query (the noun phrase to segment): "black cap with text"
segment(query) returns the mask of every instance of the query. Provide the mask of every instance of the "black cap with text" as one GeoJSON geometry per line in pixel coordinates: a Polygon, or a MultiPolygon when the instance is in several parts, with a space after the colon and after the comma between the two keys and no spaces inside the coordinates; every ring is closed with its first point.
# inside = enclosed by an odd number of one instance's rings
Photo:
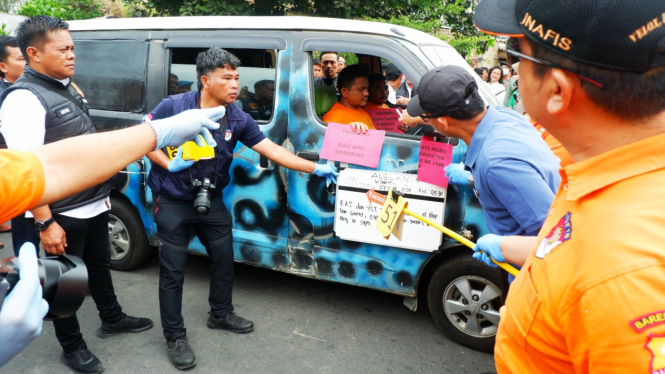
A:
{"type": "Polygon", "coordinates": [[[470,84],[476,85],[474,77],[462,67],[451,65],[437,67],[429,71],[421,78],[418,90],[418,95],[409,100],[407,111],[410,116],[416,117],[426,113],[432,115],[443,116],[451,112],[464,109],[469,103],[469,95],[465,95],[467,88],[470,84]]]}
{"type": "Polygon", "coordinates": [[[495,35],[507,35],[513,37],[524,37],[556,53],[578,62],[606,69],[623,71],[644,72],[654,67],[665,66],[665,0],[637,0],[633,1],[597,0],[481,0],[475,9],[474,22],[479,31],[495,35]]]}

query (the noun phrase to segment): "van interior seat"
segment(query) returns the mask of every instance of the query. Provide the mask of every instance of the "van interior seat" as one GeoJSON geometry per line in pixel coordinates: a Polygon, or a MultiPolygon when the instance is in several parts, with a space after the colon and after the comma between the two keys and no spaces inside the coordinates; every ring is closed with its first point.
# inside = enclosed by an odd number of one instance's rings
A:
{"type": "Polygon", "coordinates": [[[336,91],[329,87],[324,86],[320,86],[315,88],[315,107],[317,116],[323,117],[338,100],[336,91]]]}

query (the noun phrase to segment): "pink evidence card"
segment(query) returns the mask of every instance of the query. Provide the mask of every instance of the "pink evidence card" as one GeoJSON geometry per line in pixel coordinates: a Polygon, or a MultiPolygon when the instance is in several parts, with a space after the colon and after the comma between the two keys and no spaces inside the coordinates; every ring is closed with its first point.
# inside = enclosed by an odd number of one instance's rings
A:
{"type": "Polygon", "coordinates": [[[446,188],[448,187],[448,178],[445,177],[445,172],[443,168],[451,164],[453,148],[451,144],[437,142],[431,137],[422,137],[421,141],[418,165],[418,181],[429,183],[446,188]]]}
{"type": "Polygon", "coordinates": [[[399,130],[398,126],[402,124],[398,119],[402,117],[399,110],[394,108],[389,108],[387,109],[381,108],[379,109],[368,109],[367,111],[371,118],[374,125],[377,130],[383,130],[389,132],[395,133],[399,133],[403,134],[403,131],[399,130]]]}
{"type": "Polygon", "coordinates": [[[369,130],[365,133],[357,133],[348,125],[330,122],[327,128],[319,158],[376,168],[377,169],[385,137],[385,131],[375,130],[369,130]]]}

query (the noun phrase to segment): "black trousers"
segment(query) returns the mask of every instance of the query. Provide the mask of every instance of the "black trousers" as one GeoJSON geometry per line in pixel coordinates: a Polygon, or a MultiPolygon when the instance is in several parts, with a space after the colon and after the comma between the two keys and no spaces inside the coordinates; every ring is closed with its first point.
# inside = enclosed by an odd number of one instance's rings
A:
{"type": "MultiPolygon", "coordinates": [[[[81,257],[87,267],[88,275],[88,286],[92,297],[97,307],[101,321],[108,323],[115,323],[121,320],[125,315],[117,301],[112,282],[110,271],[110,264],[111,254],[108,233],[109,216],[107,211],[94,217],[86,219],[72,218],[58,214],[54,215],[55,221],[62,227],[66,234],[67,246],[65,250],[67,254],[81,257]]],[[[87,347],[80,331],[80,327],[77,318],[73,316],[53,320],[56,336],[64,351],[70,353],[79,349],[87,347]]]]}
{"type": "Polygon", "coordinates": [[[192,231],[194,232],[205,247],[211,261],[210,287],[208,299],[212,314],[216,317],[224,317],[233,311],[232,299],[233,273],[232,219],[220,196],[211,199],[211,207],[208,215],[195,215],[193,202],[166,199],[161,196],[156,198],[156,207],[154,215],[160,241],[159,255],[160,265],[159,295],[161,320],[165,338],[169,339],[180,333],[186,332],[182,315],[182,298],[185,270],[187,262],[187,250],[192,231]]]}
{"type": "Polygon", "coordinates": [[[11,220],[12,231],[11,232],[12,242],[14,253],[17,256],[22,245],[28,242],[33,243],[37,251],[37,255],[39,258],[39,248],[40,238],[38,233],[34,227],[34,218],[26,218],[24,214],[19,215],[11,220]]]}

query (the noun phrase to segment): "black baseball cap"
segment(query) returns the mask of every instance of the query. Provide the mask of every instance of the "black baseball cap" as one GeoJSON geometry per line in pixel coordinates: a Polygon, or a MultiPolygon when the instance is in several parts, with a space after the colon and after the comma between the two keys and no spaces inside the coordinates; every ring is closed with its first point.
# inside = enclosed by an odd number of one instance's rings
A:
{"type": "Polygon", "coordinates": [[[407,106],[407,111],[410,116],[416,117],[420,116],[426,112],[432,115],[442,116],[455,111],[463,109],[469,104],[469,95],[465,95],[467,88],[470,84],[476,85],[474,77],[462,67],[451,65],[437,67],[427,72],[421,79],[418,88],[418,95],[410,99],[407,106]]]}
{"type": "Polygon", "coordinates": [[[477,6],[474,15],[474,23],[480,31],[493,35],[505,35],[517,38],[524,37],[558,54],[578,62],[602,68],[621,71],[644,72],[652,68],[665,65],[665,2],[661,0],[515,0],[481,0],[477,6]]]}

